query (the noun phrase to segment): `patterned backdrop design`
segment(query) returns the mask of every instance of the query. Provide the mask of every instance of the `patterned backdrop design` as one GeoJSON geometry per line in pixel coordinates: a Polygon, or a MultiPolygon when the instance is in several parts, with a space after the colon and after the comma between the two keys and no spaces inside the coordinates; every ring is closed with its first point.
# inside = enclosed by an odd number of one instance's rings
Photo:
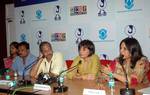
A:
{"type": "Polygon", "coordinates": [[[109,59],[113,59],[118,56],[119,50],[119,45],[120,41],[126,37],[134,37],[138,39],[142,47],[144,54],[150,59],[150,44],[148,44],[150,40],[150,18],[149,20],[150,15],[149,8],[150,0],[50,0],[54,2],[49,2],[37,4],[32,4],[15,7],[15,19],[16,31],[14,31],[19,42],[24,40],[28,41],[31,45],[31,52],[38,57],[39,51],[38,45],[43,41],[48,41],[52,44],[54,51],[59,51],[63,53],[65,59],[72,59],[78,55],[77,46],[80,41],[85,39],[89,39],[93,41],[95,45],[96,49],[96,53],[101,57],[102,54],[109,56],[109,59]]]}

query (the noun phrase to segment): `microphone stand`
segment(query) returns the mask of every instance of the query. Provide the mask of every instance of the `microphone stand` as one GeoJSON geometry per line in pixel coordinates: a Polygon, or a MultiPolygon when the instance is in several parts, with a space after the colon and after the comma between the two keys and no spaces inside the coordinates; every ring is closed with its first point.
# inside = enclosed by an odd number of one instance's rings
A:
{"type": "Polygon", "coordinates": [[[77,68],[79,64],[80,65],[81,64],[81,60],[80,60],[77,65],[74,66],[68,69],[63,71],[59,74],[57,78],[58,86],[54,87],[53,90],[54,93],[62,93],[67,91],[68,89],[68,87],[64,85],[63,86],[64,80],[64,76],[60,76],[65,72],[69,72],[77,68]]]}
{"type": "Polygon", "coordinates": [[[67,91],[68,89],[68,87],[64,85],[63,86],[64,81],[64,77],[59,76],[57,79],[58,83],[58,86],[54,87],[53,90],[54,93],[62,93],[67,91]]]}
{"type": "MultiPolygon", "coordinates": [[[[125,85],[126,83],[126,88],[124,88],[120,89],[120,95],[135,95],[135,89],[131,88],[129,88],[128,77],[127,79],[127,74],[123,65],[122,63],[121,66],[124,72],[126,80],[125,85]]],[[[123,60],[123,59],[122,58],[122,60],[123,60]]],[[[123,61],[122,62],[123,64],[123,61]]]]}
{"type": "Polygon", "coordinates": [[[30,64],[24,68],[22,76],[22,80],[19,81],[18,85],[20,86],[24,86],[31,85],[32,84],[31,80],[25,80],[25,72],[29,69],[35,64],[32,63],[34,63],[38,60],[33,61],[31,64],[30,64]]]}

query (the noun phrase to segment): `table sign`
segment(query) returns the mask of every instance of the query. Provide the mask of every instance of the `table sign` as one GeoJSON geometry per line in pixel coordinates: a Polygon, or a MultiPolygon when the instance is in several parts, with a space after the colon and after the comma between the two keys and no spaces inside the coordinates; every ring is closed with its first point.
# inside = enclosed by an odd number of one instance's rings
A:
{"type": "Polygon", "coordinates": [[[33,89],[40,90],[50,91],[51,89],[52,88],[48,85],[40,84],[34,84],[34,85],[33,89]]]}
{"type": "Polygon", "coordinates": [[[86,87],[83,91],[83,95],[106,95],[106,94],[105,90],[101,90],[93,89],[86,89],[86,87]]]}
{"type": "Polygon", "coordinates": [[[143,95],[150,95],[150,87],[145,87],[147,88],[143,88],[137,91],[143,93],[143,95]]]}

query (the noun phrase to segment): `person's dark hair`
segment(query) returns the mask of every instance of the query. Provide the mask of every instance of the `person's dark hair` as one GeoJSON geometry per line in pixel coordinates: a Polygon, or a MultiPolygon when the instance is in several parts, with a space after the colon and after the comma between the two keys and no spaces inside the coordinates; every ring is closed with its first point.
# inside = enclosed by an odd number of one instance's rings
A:
{"type": "Polygon", "coordinates": [[[84,40],[80,42],[78,46],[78,53],[80,51],[81,47],[83,47],[89,49],[89,53],[90,52],[88,56],[90,56],[94,54],[95,52],[95,47],[92,41],[88,40],[84,40]]]}
{"type": "Polygon", "coordinates": [[[29,50],[30,48],[29,43],[28,43],[24,41],[22,42],[20,42],[18,46],[18,47],[22,46],[26,46],[24,47],[29,50]]]}
{"type": "MultiPolygon", "coordinates": [[[[121,48],[121,44],[124,43],[125,43],[126,46],[128,50],[131,55],[131,68],[133,69],[135,66],[138,60],[142,58],[141,57],[145,56],[143,55],[141,47],[138,41],[139,40],[137,40],[134,38],[126,38],[124,39],[120,42],[120,50],[121,48]]],[[[121,57],[121,54],[120,55],[121,57]]]]}
{"type": "Polygon", "coordinates": [[[39,47],[39,48],[42,53],[42,46],[47,45],[52,49],[52,47],[50,43],[46,41],[45,41],[41,42],[41,43],[39,47]]]}
{"type": "Polygon", "coordinates": [[[10,46],[14,46],[17,50],[18,48],[18,44],[20,43],[13,41],[15,42],[11,42],[10,45],[10,46]]]}

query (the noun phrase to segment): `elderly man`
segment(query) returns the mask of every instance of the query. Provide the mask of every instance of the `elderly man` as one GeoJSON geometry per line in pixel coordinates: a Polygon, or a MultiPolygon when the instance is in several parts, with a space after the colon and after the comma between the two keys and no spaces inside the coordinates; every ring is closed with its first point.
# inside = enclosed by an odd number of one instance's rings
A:
{"type": "Polygon", "coordinates": [[[59,75],[61,71],[65,70],[66,69],[66,65],[64,61],[63,56],[60,52],[53,52],[51,44],[48,42],[42,42],[39,47],[40,49],[41,55],[38,61],[33,67],[31,70],[30,76],[34,78],[38,78],[38,75],[41,73],[49,73],[49,74],[51,73],[53,75],[59,75]]]}

